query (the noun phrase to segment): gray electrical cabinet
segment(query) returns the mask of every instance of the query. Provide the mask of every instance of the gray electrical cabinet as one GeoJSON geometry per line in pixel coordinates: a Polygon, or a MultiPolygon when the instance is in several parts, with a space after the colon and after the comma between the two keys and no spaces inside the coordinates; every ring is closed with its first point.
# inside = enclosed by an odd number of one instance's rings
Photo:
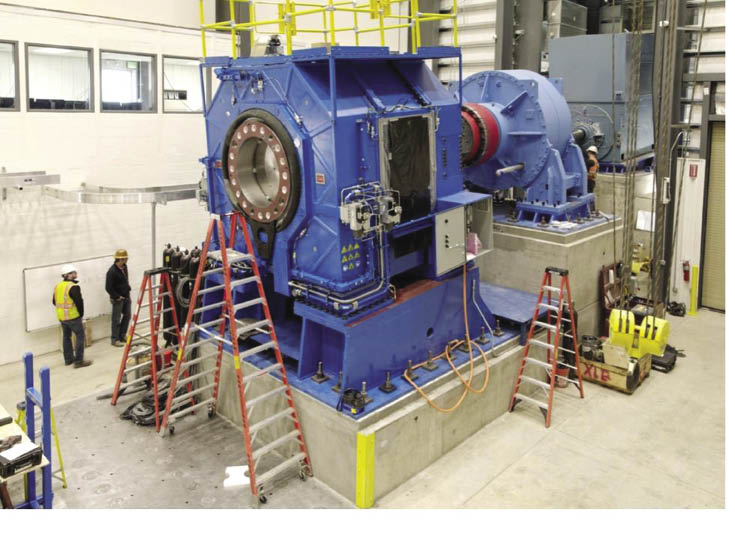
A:
{"type": "MultiPolygon", "coordinates": [[[[628,83],[633,67],[633,36],[629,33],[584,35],[554,39],[549,42],[549,78],[562,78],[563,92],[572,114],[573,124],[582,124],[597,131],[601,136],[597,143],[600,161],[616,163],[622,162],[627,156],[624,152],[627,143],[628,97],[628,83]],[[611,73],[613,48],[615,52],[615,74],[611,73]],[[617,142],[613,137],[613,128],[618,132],[617,142]],[[615,128],[613,124],[613,105],[615,109],[615,128]]],[[[652,33],[642,33],[637,148],[634,157],[647,157],[653,153],[654,143],[652,90],[654,38],[652,33]]]]}

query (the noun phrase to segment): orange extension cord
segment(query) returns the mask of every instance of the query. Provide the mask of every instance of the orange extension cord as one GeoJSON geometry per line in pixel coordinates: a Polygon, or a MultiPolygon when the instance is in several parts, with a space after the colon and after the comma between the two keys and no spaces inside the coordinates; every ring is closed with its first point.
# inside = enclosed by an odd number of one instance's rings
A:
{"type": "Polygon", "coordinates": [[[469,330],[467,308],[467,297],[466,290],[467,282],[466,263],[463,267],[463,305],[465,329],[465,341],[469,350],[470,373],[467,382],[462,376],[451,360],[450,352],[463,343],[458,340],[450,341],[445,348],[444,357],[449,363],[451,368],[465,386],[464,391],[455,404],[448,408],[439,407],[435,402],[431,400],[423,390],[417,385],[413,381],[408,374],[411,371],[424,365],[427,361],[415,365],[405,371],[403,376],[434,409],[443,413],[450,413],[457,409],[463,402],[468,392],[470,391],[477,394],[483,393],[488,385],[490,376],[490,366],[486,356],[479,345],[470,339],[469,330]],[[485,364],[485,379],[483,385],[479,390],[471,387],[474,371],[474,361],[472,349],[473,345],[477,348],[485,364]]]}

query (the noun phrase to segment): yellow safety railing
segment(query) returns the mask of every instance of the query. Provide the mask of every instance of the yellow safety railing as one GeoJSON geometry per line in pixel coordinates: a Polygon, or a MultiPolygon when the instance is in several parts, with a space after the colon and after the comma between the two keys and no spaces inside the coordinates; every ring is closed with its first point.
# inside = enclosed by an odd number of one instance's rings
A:
{"type": "Polygon", "coordinates": [[[230,31],[233,57],[237,57],[237,32],[242,31],[250,31],[251,49],[254,45],[256,33],[274,34],[262,30],[263,27],[278,25],[278,33],[286,36],[286,54],[292,54],[293,37],[299,34],[321,34],[325,43],[333,46],[337,44],[336,33],[353,32],[355,45],[360,45],[360,34],[379,32],[380,46],[385,46],[385,31],[397,29],[409,29],[411,34],[411,47],[414,54],[421,45],[421,23],[433,21],[452,20],[453,28],[453,45],[458,47],[457,26],[457,0],[453,0],[452,12],[446,13],[422,13],[419,9],[419,0],[368,0],[363,3],[351,0],[325,0],[321,3],[290,0],[277,1],[253,0],[229,0],[230,20],[205,24],[204,0],[199,0],[203,56],[207,57],[206,46],[206,33],[214,31],[230,31]],[[277,7],[277,19],[257,20],[257,5],[269,5],[277,7]],[[298,18],[321,14],[322,28],[304,28],[297,25],[298,18]],[[335,27],[335,16],[337,12],[352,13],[352,27],[335,27]],[[248,3],[249,22],[238,23],[235,16],[237,3],[248,3]],[[394,13],[395,5],[408,4],[410,15],[394,13]],[[368,23],[368,26],[361,27],[361,23],[368,23]]]}

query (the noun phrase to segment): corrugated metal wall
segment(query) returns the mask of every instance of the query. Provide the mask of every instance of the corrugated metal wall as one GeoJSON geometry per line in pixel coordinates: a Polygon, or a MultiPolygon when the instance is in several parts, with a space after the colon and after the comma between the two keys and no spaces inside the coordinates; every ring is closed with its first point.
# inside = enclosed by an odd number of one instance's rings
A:
{"type": "MultiPolygon", "coordinates": [[[[462,48],[464,77],[480,71],[490,70],[494,69],[495,47],[495,41],[496,1],[478,0],[458,0],[458,44],[462,48]]],[[[441,60],[438,69],[439,78],[445,82],[454,81],[459,79],[458,60],[441,60]]],[[[450,21],[441,22],[439,34],[439,42],[443,45],[453,45],[452,26],[450,21]]],[[[445,12],[452,11],[453,0],[441,0],[441,10],[445,12]]]]}
{"type": "Polygon", "coordinates": [[[702,270],[702,302],[703,306],[725,311],[725,305],[725,131],[724,123],[716,122],[712,129],[710,152],[710,166],[707,193],[707,212],[705,226],[704,260],[702,270]]]}

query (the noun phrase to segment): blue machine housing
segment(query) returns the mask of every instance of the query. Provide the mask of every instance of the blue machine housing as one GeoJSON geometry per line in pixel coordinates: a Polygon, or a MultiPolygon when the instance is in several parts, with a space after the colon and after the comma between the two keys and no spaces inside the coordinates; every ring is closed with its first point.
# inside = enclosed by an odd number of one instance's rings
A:
{"type": "MultiPolygon", "coordinates": [[[[221,83],[210,106],[205,109],[208,155],[201,160],[207,167],[209,209],[214,215],[233,212],[233,201],[250,219],[249,207],[231,194],[237,163],[231,156],[231,142],[242,128],[246,111],[262,110],[282,125],[293,146],[297,168],[287,167],[293,181],[290,194],[300,196],[290,219],[269,229],[249,220],[251,234],[267,248],[259,252],[258,260],[282,353],[298,362],[297,373],[301,379],[314,374],[320,361],[330,378],[342,371],[344,388],[376,387],[384,382],[386,373],[402,374],[409,360],[424,361],[429,350],[438,355],[450,340],[464,337],[463,297],[466,304],[471,338],[480,336],[480,327],[495,328],[495,320],[482,299],[472,300],[479,283],[479,272],[474,263],[467,264],[465,285],[461,265],[442,274],[436,273],[437,248],[433,239],[436,214],[480,201],[490,196],[465,190],[459,148],[461,130],[459,100],[431,73],[424,60],[460,56],[459,49],[444,47],[421,48],[417,54],[396,54],[383,47],[334,47],[303,50],[288,56],[234,59],[225,57],[207,58],[202,67],[213,67],[221,83]],[[425,194],[402,196],[393,222],[362,233],[347,225],[342,214],[355,186],[362,192],[393,182],[386,140],[392,120],[419,116],[408,127],[426,134],[419,143],[429,145],[427,163],[412,174],[431,171],[425,194]]],[[[240,300],[258,296],[242,287],[235,297],[240,300]]],[[[237,315],[256,319],[262,317],[249,307],[237,315]]],[[[381,204],[392,194],[381,191],[381,204]]]]}
{"type": "Polygon", "coordinates": [[[561,79],[549,79],[528,70],[479,72],[466,79],[457,94],[466,103],[477,103],[490,112],[499,132],[499,143],[492,157],[487,161],[466,166],[463,171],[465,180],[474,187],[483,191],[492,192],[516,187],[526,189],[525,199],[516,203],[517,221],[546,222],[553,220],[572,220],[590,217],[595,195],[587,191],[587,171],[581,150],[572,137],[572,122],[569,109],[561,91],[561,79]],[[504,171],[515,166],[522,168],[504,171]]]}

